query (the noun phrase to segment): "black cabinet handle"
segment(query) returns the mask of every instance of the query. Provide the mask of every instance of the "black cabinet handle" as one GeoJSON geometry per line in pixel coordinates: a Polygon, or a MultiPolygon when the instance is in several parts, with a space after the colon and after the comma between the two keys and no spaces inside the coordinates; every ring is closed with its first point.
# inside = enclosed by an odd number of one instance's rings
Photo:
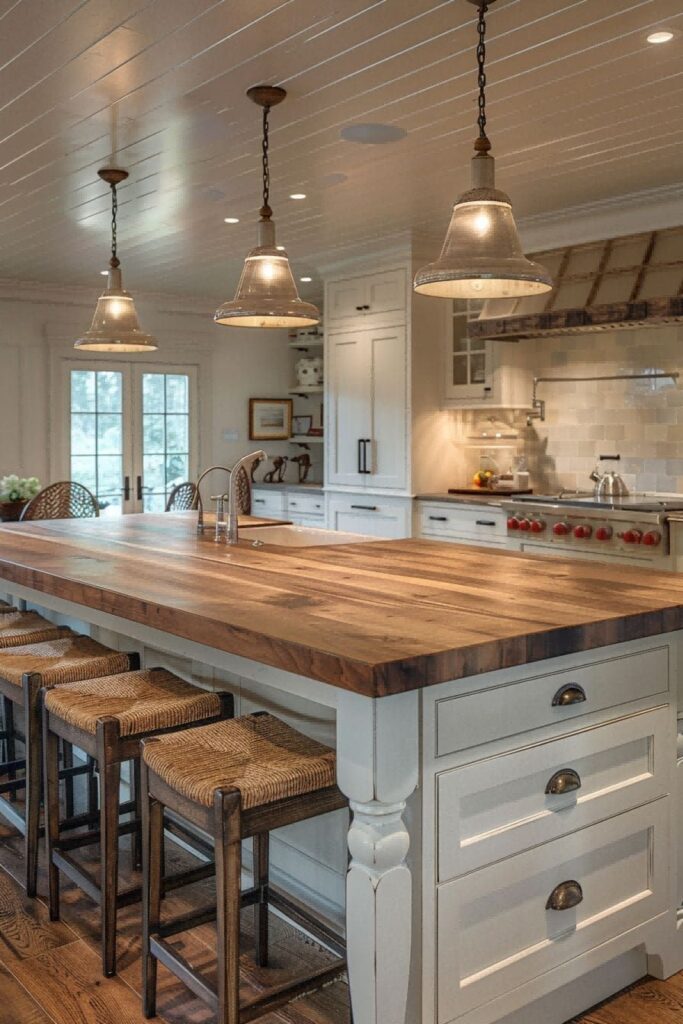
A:
{"type": "Polygon", "coordinates": [[[552,700],[552,706],[557,706],[562,707],[580,703],[586,702],[587,698],[585,691],[579,684],[571,683],[561,687],[556,693],[552,700]]]}
{"type": "Polygon", "coordinates": [[[123,490],[124,498],[126,501],[130,500],[130,477],[125,475],[124,482],[124,486],[123,490]]]}
{"type": "Polygon", "coordinates": [[[266,504],[266,499],[254,497],[252,500],[254,504],[258,503],[262,504],[266,504]]]}
{"type": "Polygon", "coordinates": [[[136,488],[137,500],[142,500],[143,496],[142,483],[142,478],[140,474],[136,478],[136,488]]]}
{"type": "Polygon", "coordinates": [[[482,526],[495,527],[496,525],[496,521],[484,520],[476,520],[476,525],[482,526]]]}
{"type": "Polygon", "coordinates": [[[432,521],[447,522],[448,520],[449,519],[445,516],[438,516],[430,515],[428,518],[432,521]]]}
{"type": "Polygon", "coordinates": [[[378,507],[376,506],[363,505],[351,504],[351,509],[359,510],[376,511],[378,507]]]}
{"type": "Polygon", "coordinates": [[[358,445],[357,466],[357,470],[358,474],[362,474],[364,472],[363,465],[363,441],[359,438],[357,443],[358,445]]]}
{"type": "Polygon", "coordinates": [[[577,906],[583,901],[584,897],[583,891],[580,883],[572,879],[564,882],[557,886],[551,893],[547,900],[546,905],[546,910],[563,911],[571,909],[577,906]]]}

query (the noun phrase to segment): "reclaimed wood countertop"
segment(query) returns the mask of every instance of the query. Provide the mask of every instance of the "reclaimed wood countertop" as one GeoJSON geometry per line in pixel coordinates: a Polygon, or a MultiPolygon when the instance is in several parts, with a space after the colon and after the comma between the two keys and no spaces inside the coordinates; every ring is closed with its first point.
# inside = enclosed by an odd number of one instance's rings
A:
{"type": "Polygon", "coordinates": [[[272,666],[370,696],[380,696],[683,628],[683,576],[603,563],[540,557],[423,540],[383,541],[304,548],[265,546],[255,548],[246,538],[235,547],[214,544],[212,533],[196,535],[194,513],[132,515],[113,519],[38,522],[0,525],[0,578],[45,593],[272,666]]]}

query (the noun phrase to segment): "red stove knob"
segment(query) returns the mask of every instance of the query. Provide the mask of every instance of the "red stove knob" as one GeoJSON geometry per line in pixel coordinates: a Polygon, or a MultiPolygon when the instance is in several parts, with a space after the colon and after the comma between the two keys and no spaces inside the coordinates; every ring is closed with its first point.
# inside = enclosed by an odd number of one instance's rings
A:
{"type": "Polygon", "coordinates": [[[562,522],[559,522],[553,525],[553,533],[558,536],[564,536],[570,533],[570,528],[567,524],[562,522]]]}
{"type": "Polygon", "coordinates": [[[653,530],[653,531],[646,532],[642,538],[642,544],[649,546],[658,546],[662,539],[660,531],[653,530]]]}
{"type": "Polygon", "coordinates": [[[540,533],[545,531],[546,527],[545,521],[539,520],[535,520],[531,522],[531,532],[536,533],[540,533]]]}
{"type": "Polygon", "coordinates": [[[520,526],[520,521],[514,516],[510,516],[507,521],[507,526],[509,530],[519,530],[520,526]]]}
{"type": "Polygon", "coordinates": [[[611,539],[613,534],[612,528],[608,526],[605,526],[597,528],[595,536],[598,541],[607,541],[611,539]]]}
{"type": "Polygon", "coordinates": [[[579,539],[585,539],[589,538],[592,534],[592,527],[588,525],[577,525],[573,531],[574,536],[579,539]]]}
{"type": "Polygon", "coordinates": [[[531,528],[531,522],[527,519],[522,519],[519,523],[519,529],[524,532],[529,532],[531,528]]]}
{"type": "Polygon", "coordinates": [[[637,544],[641,543],[642,537],[642,532],[638,530],[634,529],[629,529],[622,534],[622,538],[625,543],[630,544],[637,544]]]}

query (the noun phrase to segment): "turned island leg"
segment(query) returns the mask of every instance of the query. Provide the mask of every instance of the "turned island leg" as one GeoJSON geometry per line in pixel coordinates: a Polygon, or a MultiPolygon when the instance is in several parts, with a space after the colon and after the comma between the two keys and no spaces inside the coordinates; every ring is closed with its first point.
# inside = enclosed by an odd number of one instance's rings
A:
{"type": "Polygon", "coordinates": [[[406,860],[410,839],[403,817],[407,799],[417,786],[419,766],[417,691],[376,700],[345,692],[339,698],[337,713],[338,784],[350,802],[352,817],[347,841],[351,857],[347,881],[347,953],[354,1024],[405,1024],[411,953],[412,907],[412,879],[406,860]]]}

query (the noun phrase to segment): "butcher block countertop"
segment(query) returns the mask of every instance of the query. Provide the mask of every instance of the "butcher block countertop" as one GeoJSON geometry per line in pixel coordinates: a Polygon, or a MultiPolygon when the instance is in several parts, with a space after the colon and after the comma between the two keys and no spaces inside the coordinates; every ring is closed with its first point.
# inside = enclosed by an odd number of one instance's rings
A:
{"type": "Polygon", "coordinates": [[[370,696],[380,696],[683,628],[683,577],[593,562],[552,559],[421,540],[378,541],[311,548],[254,547],[246,538],[236,548],[215,544],[212,533],[196,536],[195,513],[133,515],[112,519],[20,523],[0,525],[0,579],[14,583],[262,663],[370,696]]]}

